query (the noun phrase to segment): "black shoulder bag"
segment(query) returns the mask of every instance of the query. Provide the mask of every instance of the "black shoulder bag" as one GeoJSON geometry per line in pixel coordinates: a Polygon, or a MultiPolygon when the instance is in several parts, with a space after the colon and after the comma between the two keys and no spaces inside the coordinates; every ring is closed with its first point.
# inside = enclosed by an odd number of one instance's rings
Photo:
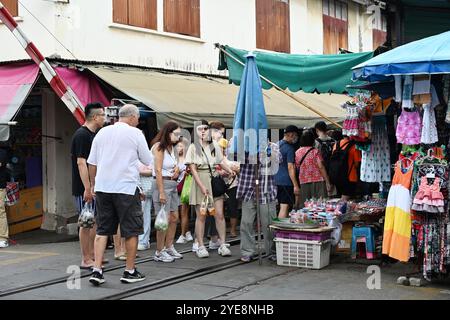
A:
{"type": "Polygon", "coordinates": [[[213,197],[219,197],[225,194],[228,188],[228,187],[224,180],[221,176],[213,176],[212,170],[209,161],[209,160],[202,146],[202,151],[206,158],[208,165],[210,173],[211,178],[211,182],[213,197]]]}

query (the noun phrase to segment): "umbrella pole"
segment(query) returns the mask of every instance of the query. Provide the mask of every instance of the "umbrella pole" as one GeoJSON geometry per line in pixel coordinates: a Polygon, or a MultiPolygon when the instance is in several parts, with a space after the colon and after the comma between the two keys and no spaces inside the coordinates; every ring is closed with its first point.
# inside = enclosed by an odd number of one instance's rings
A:
{"type": "MultiPolygon", "coordinates": [[[[315,113],[321,117],[322,118],[328,121],[338,127],[342,129],[342,126],[322,113],[318,111],[312,107],[305,101],[302,99],[297,97],[293,94],[283,89],[265,77],[261,75],[259,75],[261,79],[265,81],[271,85],[277,90],[282,92],[311,111],[315,113]]],[[[220,45],[215,46],[229,57],[238,63],[243,66],[245,66],[245,64],[240,61],[235,57],[222,48],[220,45]]]]}
{"type": "Polygon", "coordinates": [[[255,176],[256,177],[255,181],[256,189],[256,211],[257,223],[258,243],[257,249],[258,251],[258,255],[259,265],[262,265],[261,246],[261,227],[260,206],[260,197],[259,182],[260,184],[259,177],[259,155],[257,155],[258,160],[257,161],[255,176]]]}

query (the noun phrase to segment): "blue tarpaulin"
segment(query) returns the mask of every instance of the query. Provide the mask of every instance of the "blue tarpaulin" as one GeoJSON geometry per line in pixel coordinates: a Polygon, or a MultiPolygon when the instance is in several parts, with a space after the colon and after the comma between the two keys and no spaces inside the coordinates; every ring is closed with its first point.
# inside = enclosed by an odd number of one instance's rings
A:
{"type": "Polygon", "coordinates": [[[352,68],[354,80],[378,81],[394,75],[440,74],[450,73],[450,31],[409,43],[393,49],[377,56],[352,68]]]}

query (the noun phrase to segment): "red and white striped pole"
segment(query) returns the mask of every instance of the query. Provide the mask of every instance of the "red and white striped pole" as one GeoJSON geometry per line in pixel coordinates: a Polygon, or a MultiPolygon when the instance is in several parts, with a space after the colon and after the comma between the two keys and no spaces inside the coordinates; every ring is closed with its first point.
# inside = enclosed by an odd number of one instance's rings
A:
{"type": "Polygon", "coordinates": [[[73,114],[79,124],[83,124],[85,120],[84,111],[84,107],[76,95],[70,87],[66,85],[62,79],[55,71],[49,63],[36,47],[33,42],[29,41],[17,23],[0,0],[0,19],[8,28],[13,34],[31,58],[39,67],[46,80],[47,80],[52,88],[58,96],[60,98],[73,114]]]}

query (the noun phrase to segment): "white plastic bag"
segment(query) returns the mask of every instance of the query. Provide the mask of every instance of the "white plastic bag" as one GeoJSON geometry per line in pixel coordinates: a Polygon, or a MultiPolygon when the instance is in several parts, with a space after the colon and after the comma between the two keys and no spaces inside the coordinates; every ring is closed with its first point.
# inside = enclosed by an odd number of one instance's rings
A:
{"type": "Polygon", "coordinates": [[[91,202],[87,203],[86,202],[80,214],[78,221],[78,226],[84,228],[91,228],[93,227],[95,223],[94,216],[94,210],[91,202]]]}
{"type": "Polygon", "coordinates": [[[329,227],[334,227],[333,232],[332,230],[331,238],[332,246],[335,246],[340,242],[341,238],[341,234],[343,226],[342,225],[339,221],[337,217],[334,217],[329,223],[329,227]]]}
{"type": "Polygon", "coordinates": [[[165,209],[165,205],[162,205],[157,215],[155,222],[155,228],[160,231],[166,231],[168,228],[168,216],[165,209]]]}

